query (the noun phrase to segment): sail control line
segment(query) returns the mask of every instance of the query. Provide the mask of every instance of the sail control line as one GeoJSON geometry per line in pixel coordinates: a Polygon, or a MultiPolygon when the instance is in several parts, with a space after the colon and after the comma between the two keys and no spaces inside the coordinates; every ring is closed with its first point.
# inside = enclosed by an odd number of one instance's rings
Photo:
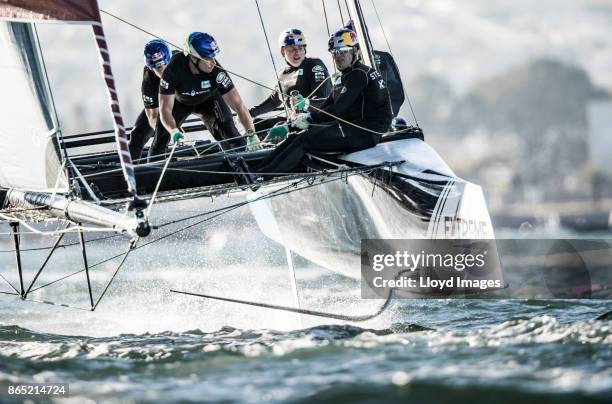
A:
{"type": "MultiPolygon", "coordinates": [[[[81,0],[76,8],[74,0],[42,0],[34,2],[27,0],[13,0],[0,3],[0,19],[12,21],[32,23],[41,22],[56,22],[91,25],[99,53],[101,69],[106,86],[110,109],[114,127],[115,141],[121,167],[128,189],[132,196],[132,200],[129,206],[129,210],[135,210],[138,224],[133,231],[140,236],[147,236],[150,232],[150,227],[143,211],[147,206],[146,202],[138,198],[133,163],[129,152],[127,136],[120,109],[118,97],[110,61],[110,55],[102,25],[100,11],[96,0],[81,0]]],[[[46,199],[43,195],[37,195],[39,198],[31,198],[39,201],[46,199]]],[[[95,218],[98,212],[91,212],[95,218]]],[[[52,200],[56,195],[51,195],[52,200]]]]}

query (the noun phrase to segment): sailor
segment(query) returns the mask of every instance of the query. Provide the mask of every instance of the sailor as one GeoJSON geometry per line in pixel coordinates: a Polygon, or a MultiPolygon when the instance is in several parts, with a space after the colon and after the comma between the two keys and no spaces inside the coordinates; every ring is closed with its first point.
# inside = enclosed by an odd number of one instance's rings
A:
{"type": "Polygon", "coordinates": [[[306,153],[329,152],[347,153],[373,147],[380,141],[382,134],[387,132],[393,116],[390,107],[385,82],[377,71],[361,62],[358,40],[354,31],[345,28],[336,32],[329,40],[328,47],[333,56],[334,62],[341,75],[334,85],[332,93],[320,108],[311,108],[311,112],[298,113],[292,121],[293,126],[304,131],[290,136],[273,151],[256,169],[260,174],[292,172],[300,163],[306,153]]]}
{"type": "Polygon", "coordinates": [[[245,141],[235,126],[230,108],[237,113],[238,119],[247,132],[247,150],[253,150],[261,147],[255,134],[253,122],[248,110],[227,72],[220,66],[215,57],[220,53],[220,49],[212,36],[201,32],[190,33],[185,42],[183,52],[173,55],[162,75],[159,88],[160,118],[157,122],[154,141],[149,150],[149,160],[153,159],[165,152],[168,141],[177,142],[184,136],[179,127],[191,113],[200,117],[208,130],[225,151],[245,148],[245,141]]]}
{"type": "Polygon", "coordinates": [[[132,159],[135,160],[139,158],[146,142],[153,136],[158,116],[159,109],[158,96],[160,79],[164,69],[170,60],[171,54],[169,47],[164,41],[158,39],[154,39],[146,43],[144,50],[144,59],[145,63],[141,88],[142,99],[144,104],[144,109],[139,115],[132,130],[129,145],[129,149],[132,159]]]}
{"type": "MultiPolygon", "coordinates": [[[[315,106],[320,106],[331,92],[332,86],[328,71],[323,61],[317,58],[306,57],[307,42],[302,30],[293,27],[282,32],[279,37],[280,52],[287,65],[282,71],[278,78],[280,89],[278,85],[264,101],[248,110],[253,118],[272,111],[285,103],[287,109],[306,109],[308,104],[315,106]]],[[[255,120],[255,127],[258,132],[272,127],[279,122],[286,122],[286,117],[279,117],[263,118],[255,120]]],[[[287,132],[286,127],[280,131],[287,132]]]]}

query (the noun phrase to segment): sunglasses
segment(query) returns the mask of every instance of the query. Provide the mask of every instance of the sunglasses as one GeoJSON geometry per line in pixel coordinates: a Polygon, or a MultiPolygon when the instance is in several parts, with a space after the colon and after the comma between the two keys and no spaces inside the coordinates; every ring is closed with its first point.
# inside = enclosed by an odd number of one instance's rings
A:
{"type": "Polygon", "coordinates": [[[190,56],[190,59],[193,64],[196,65],[198,64],[200,60],[202,60],[210,63],[214,61],[214,58],[200,58],[202,59],[192,56],[190,56]]]}
{"type": "Polygon", "coordinates": [[[329,52],[333,55],[342,55],[350,53],[353,50],[349,48],[350,49],[334,49],[329,52]]]}

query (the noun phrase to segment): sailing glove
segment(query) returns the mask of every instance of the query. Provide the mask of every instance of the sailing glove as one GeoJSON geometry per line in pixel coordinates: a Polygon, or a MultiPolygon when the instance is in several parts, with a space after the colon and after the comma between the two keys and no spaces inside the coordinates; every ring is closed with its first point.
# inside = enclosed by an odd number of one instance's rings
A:
{"type": "Polygon", "coordinates": [[[297,112],[302,112],[307,110],[309,105],[309,100],[303,97],[297,90],[293,90],[291,93],[290,98],[290,106],[292,111],[297,112]]]}
{"type": "Polygon", "coordinates": [[[310,113],[299,113],[295,118],[292,123],[293,126],[299,129],[306,129],[311,125],[312,121],[310,113]]]}
{"type": "Polygon", "coordinates": [[[171,143],[173,144],[177,143],[182,139],[184,138],[183,134],[179,129],[175,129],[171,134],[171,143]]]}
{"type": "Polygon", "coordinates": [[[248,153],[249,152],[260,150],[262,149],[262,147],[261,143],[255,133],[251,130],[247,130],[247,144],[245,149],[248,153]]]}
{"type": "Polygon", "coordinates": [[[284,140],[287,136],[289,129],[287,124],[279,123],[270,129],[267,136],[266,135],[265,141],[270,142],[279,140],[284,140]]]}

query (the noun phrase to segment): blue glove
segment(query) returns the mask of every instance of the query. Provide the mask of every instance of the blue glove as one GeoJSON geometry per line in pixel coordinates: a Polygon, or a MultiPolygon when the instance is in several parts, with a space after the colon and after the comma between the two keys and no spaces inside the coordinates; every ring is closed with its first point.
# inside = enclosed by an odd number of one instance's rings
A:
{"type": "Polygon", "coordinates": [[[179,129],[175,129],[171,134],[171,143],[173,144],[177,143],[182,139],[184,138],[183,134],[179,129]]]}

